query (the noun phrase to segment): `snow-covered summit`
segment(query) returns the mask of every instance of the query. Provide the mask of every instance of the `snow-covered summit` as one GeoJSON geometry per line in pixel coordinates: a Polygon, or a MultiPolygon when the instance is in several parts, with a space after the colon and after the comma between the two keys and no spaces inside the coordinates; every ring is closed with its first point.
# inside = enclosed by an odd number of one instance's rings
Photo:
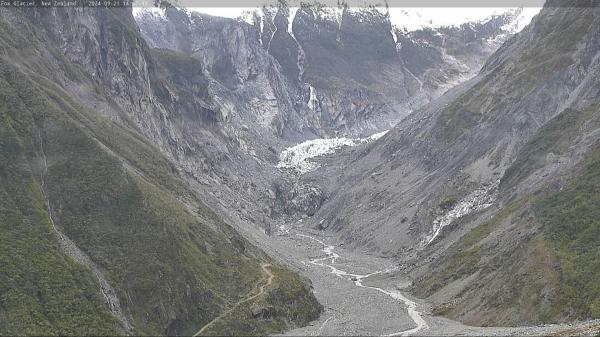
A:
{"type": "MultiPolygon", "coordinates": [[[[378,14],[388,17],[391,24],[394,28],[409,32],[425,28],[433,28],[455,26],[471,22],[479,22],[488,20],[493,16],[516,11],[516,8],[494,8],[490,7],[472,8],[461,8],[453,7],[445,8],[423,7],[414,7],[406,8],[389,6],[385,3],[369,1],[337,3],[333,6],[322,0],[310,2],[303,2],[303,6],[311,6],[320,19],[334,21],[340,26],[344,15],[362,16],[378,14]]],[[[185,7],[188,12],[201,13],[214,16],[233,19],[251,24],[256,24],[255,17],[262,17],[262,10],[278,7],[274,4],[269,4],[265,2],[265,6],[253,7],[185,7]]],[[[511,25],[511,32],[515,33],[524,28],[539,11],[544,1],[540,1],[539,7],[529,7],[520,9],[518,17],[511,25]]],[[[149,14],[160,15],[161,9],[134,7],[134,15],[149,14]]],[[[289,0],[290,23],[301,5],[289,0]]]]}

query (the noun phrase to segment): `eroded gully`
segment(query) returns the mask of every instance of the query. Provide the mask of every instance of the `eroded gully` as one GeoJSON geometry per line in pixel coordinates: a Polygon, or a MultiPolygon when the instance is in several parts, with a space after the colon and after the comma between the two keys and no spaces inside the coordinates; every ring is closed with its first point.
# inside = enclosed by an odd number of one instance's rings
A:
{"type": "Polygon", "coordinates": [[[42,165],[41,180],[41,190],[51,226],[57,237],[63,252],[79,264],[89,269],[96,278],[98,282],[99,289],[105,300],[111,313],[117,320],[128,335],[132,334],[133,328],[124,314],[115,290],[110,284],[100,267],[94,263],[88,255],[82,250],[65,234],[56,226],[49,190],[47,185],[48,167],[47,159],[44,148],[43,136],[40,128],[38,135],[42,165]]]}

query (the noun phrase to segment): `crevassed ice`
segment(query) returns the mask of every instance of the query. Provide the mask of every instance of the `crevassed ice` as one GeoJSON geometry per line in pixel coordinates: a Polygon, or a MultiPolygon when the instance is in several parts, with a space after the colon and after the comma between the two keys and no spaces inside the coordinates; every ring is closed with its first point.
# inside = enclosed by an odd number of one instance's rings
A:
{"type": "Polygon", "coordinates": [[[372,135],[366,138],[346,138],[346,137],[322,139],[316,139],[307,141],[286,149],[280,154],[280,160],[277,167],[281,169],[289,169],[300,174],[306,173],[316,169],[319,165],[309,160],[316,157],[334,153],[341,148],[345,146],[354,146],[371,142],[383,137],[388,131],[384,131],[372,135]]]}

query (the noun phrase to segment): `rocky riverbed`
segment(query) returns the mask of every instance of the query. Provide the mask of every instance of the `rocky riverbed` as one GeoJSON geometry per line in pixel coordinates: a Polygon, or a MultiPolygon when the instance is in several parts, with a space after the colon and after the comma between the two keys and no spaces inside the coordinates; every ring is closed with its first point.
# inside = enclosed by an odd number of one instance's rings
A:
{"type": "Polygon", "coordinates": [[[426,300],[416,298],[402,290],[411,282],[409,275],[402,275],[396,269],[400,261],[373,256],[365,251],[347,249],[332,238],[320,232],[303,226],[302,222],[285,225],[282,230],[270,236],[255,232],[247,233],[262,244],[271,255],[291,265],[302,275],[311,281],[316,297],[323,305],[325,309],[319,320],[312,322],[309,326],[285,332],[285,336],[377,335],[387,335],[391,336],[410,335],[448,336],[453,335],[478,336],[484,335],[495,336],[589,335],[594,336],[600,331],[600,320],[593,321],[525,327],[473,327],[439,316],[431,315],[432,305],[426,300]],[[414,302],[414,306],[406,305],[414,302]]]}

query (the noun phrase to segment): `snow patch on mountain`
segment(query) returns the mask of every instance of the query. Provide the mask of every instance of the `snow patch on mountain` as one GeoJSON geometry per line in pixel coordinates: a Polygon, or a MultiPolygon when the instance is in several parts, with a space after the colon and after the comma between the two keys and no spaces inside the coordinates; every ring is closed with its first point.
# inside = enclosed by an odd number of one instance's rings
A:
{"type": "MultiPolygon", "coordinates": [[[[439,8],[427,7],[419,8],[415,7],[407,8],[385,6],[379,3],[373,4],[367,0],[360,3],[350,1],[346,5],[330,4],[326,1],[305,2],[311,4],[315,10],[315,14],[321,19],[336,22],[341,29],[344,12],[354,15],[368,17],[374,14],[388,17],[392,26],[404,31],[413,31],[425,28],[435,28],[453,26],[459,26],[466,23],[481,22],[486,20],[495,15],[501,15],[511,11],[521,11],[518,17],[506,30],[512,33],[520,32],[540,10],[545,0],[535,0],[540,6],[531,7],[531,1],[527,3],[529,7],[519,8],[493,8],[489,7],[471,8],[461,8],[457,7],[439,8]]],[[[261,15],[263,10],[268,9],[277,10],[276,6],[266,6],[260,7],[186,7],[185,11],[201,13],[213,16],[233,19],[255,25],[254,15],[261,15]]],[[[164,15],[164,9],[133,7],[134,16],[143,13],[152,13],[156,15],[164,15]]],[[[290,2],[288,9],[292,20],[299,9],[298,3],[290,2]]],[[[259,24],[263,24],[262,19],[259,24]]]]}
{"type": "Polygon", "coordinates": [[[147,7],[149,8],[141,7],[135,7],[132,9],[132,13],[134,17],[150,17],[157,18],[162,20],[166,20],[165,14],[165,10],[161,8],[153,7],[147,7]]]}
{"type": "Polygon", "coordinates": [[[517,9],[514,9],[510,12],[516,14],[516,19],[506,24],[502,29],[510,34],[514,34],[519,32],[522,30],[530,23],[534,16],[538,14],[541,8],[521,8],[517,9]]]}
{"type": "Polygon", "coordinates": [[[390,32],[394,41],[397,46],[398,44],[398,40],[394,26],[391,26],[390,32]]]}
{"type": "Polygon", "coordinates": [[[195,12],[218,17],[234,19],[234,20],[243,21],[253,25],[254,22],[253,17],[255,12],[258,10],[254,7],[186,7],[185,10],[189,12],[195,12]]]}
{"type": "Polygon", "coordinates": [[[287,32],[291,35],[294,40],[296,40],[292,27],[293,27],[293,22],[299,8],[295,7],[291,7],[293,8],[289,8],[288,23],[287,32]]]}
{"type": "Polygon", "coordinates": [[[332,7],[327,7],[319,6],[317,12],[318,17],[322,20],[327,21],[332,21],[337,23],[339,29],[341,29],[342,20],[343,16],[344,8],[340,6],[332,7]]]}
{"type": "Polygon", "coordinates": [[[258,10],[254,12],[257,14],[255,14],[258,21],[259,27],[259,33],[258,37],[260,45],[263,46],[263,42],[262,37],[263,36],[265,19],[264,14],[262,11],[258,11],[258,10]]]}
{"type": "Polygon", "coordinates": [[[495,182],[477,189],[461,200],[449,211],[443,215],[437,218],[433,222],[433,228],[431,234],[425,237],[425,238],[422,242],[422,246],[426,246],[432,243],[440,233],[442,229],[450,224],[457,219],[467,215],[490,207],[496,199],[496,194],[495,192],[499,184],[499,180],[495,182]]]}
{"type": "Polygon", "coordinates": [[[318,98],[316,95],[316,89],[311,85],[309,85],[309,100],[307,104],[311,110],[314,110],[317,104],[319,103],[318,98]]]}
{"type": "Polygon", "coordinates": [[[521,13],[512,32],[515,33],[523,29],[541,9],[544,1],[541,1],[539,7],[515,8],[490,8],[486,7],[478,8],[410,8],[390,7],[385,9],[381,8],[380,11],[387,11],[391,24],[405,31],[413,31],[426,28],[433,28],[459,26],[466,23],[483,22],[489,20],[492,16],[505,14],[519,10],[521,13]]]}
{"type": "Polygon", "coordinates": [[[305,70],[304,65],[305,58],[305,54],[304,50],[302,46],[297,39],[293,31],[293,22],[299,9],[298,7],[293,7],[288,10],[288,19],[287,31],[288,33],[296,43],[298,49],[297,62],[297,66],[299,71],[298,75],[298,79],[301,83],[302,81],[305,70]]]}
{"type": "Polygon", "coordinates": [[[283,151],[280,155],[280,161],[277,165],[278,168],[291,170],[299,174],[303,174],[312,171],[320,166],[309,159],[333,153],[342,148],[348,146],[355,146],[372,142],[384,136],[389,131],[384,131],[372,135],[366,138],[355,138],[355,139],[343,137],[338,138],[318,139],[311,140],[298,144],[283,151]]]}

